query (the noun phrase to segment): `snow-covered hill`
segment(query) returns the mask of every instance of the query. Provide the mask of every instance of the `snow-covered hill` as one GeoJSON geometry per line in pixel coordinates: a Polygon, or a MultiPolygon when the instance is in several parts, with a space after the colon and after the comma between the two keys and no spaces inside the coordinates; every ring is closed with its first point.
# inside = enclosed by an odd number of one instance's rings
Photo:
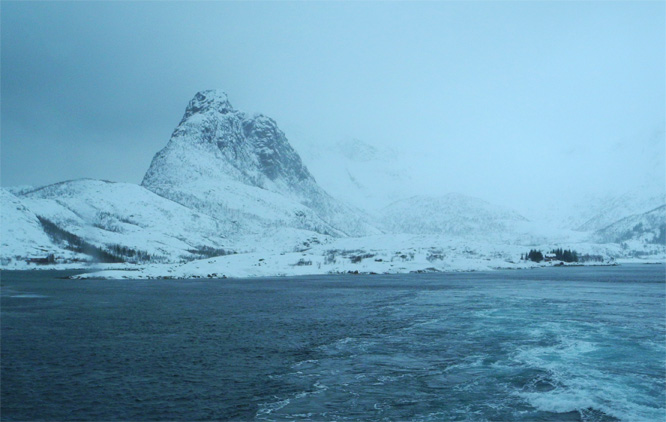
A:
{"type": "Polygon", "coordinates": [[[25,204],[22,200],[5,189],[0,189],[0,262],[4,267],[12,265],[17,261],[23,262],[32,259],[45,259],[48,255],[60,253],[61,249],[53,243],[44,231],[37,217],[25,204]]]}
{"type": "Polygon", "coordinates": [[[197,93],[188,105],[183,118],[165,148],[156,154],[141,185],[158,194],[221,220],[233,220],[244,233],[256,233],[260,228],[275,227],[289,227],[338,236],[357,236],[379,233],[362,214],[332,198],[316,182],[275,122],[264,115],[249,116],[233,108],[223,92],[212,90],[197,93]]]}
{"type": "Polygon", "coordinates": [[[617,196],[610,196],[596,202],[595,206],[590,208],[596,211],[593,216],[576,228],[578,231],[594,231],[602,229],[626,217],[647,212],[666,204],[666,195],[663,190],[656,186],[651,187],[641,187],[617,196]]]}
{"type": "MultiPolygon", "coordinates": [[[[585,232],[593,232],[601,229],[623,218],[633,215],[644,213],[666,204],[666,185],[656,180],[654,182],[637,186],[629,190],[617,192],[604,192],[571,194],[566,200],[554,196],[552,200],[534,204],[534,209],[528,210],[527,216],[532,220],[554,227],[570,229],[585,232]]],[[[607,190],[613,187],[602,187],[607,190]]]]}
{"type": "Polygon", "coordinates": [[[602,229],[596,231],[593,236],[594,240],[600,243],[623,243],[636,249],[641,245],[651,244],[664,246],[666,243],[666,205],[664,205],[645,213],[633,215],[622,219],[602,229]]]}
{"type": "Polygon", "coordinates": [[[32,213],[52,223],[60,229],[72,234],[89,243],[112,253],[125,253],[124,259],[129,261],[138,260],[137,253],[149,254],[151,260],[176,262],[211,255],[220,255],[222,249],[229,249],[232,242],[226,237],[235,232],[233,223],[217,220],[155,194],[137,185],[96,180],[84,179],[59,183],[36,189],[22,195],[21,200],[32,213]]]}

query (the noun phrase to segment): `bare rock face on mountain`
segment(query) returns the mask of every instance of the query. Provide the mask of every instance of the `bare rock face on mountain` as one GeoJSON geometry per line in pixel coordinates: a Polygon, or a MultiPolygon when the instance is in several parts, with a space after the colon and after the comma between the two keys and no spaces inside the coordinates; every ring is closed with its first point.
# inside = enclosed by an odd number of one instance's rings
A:
{"type": "Polygon", "coordinates": [[[274,120],[262,115],[249,116],[233,108],[225,93],[214,90],[198,92],[190,102],[181,121],[166,147],[155,156],[141,184],[151,191],[219,219],[231,220],[248,232],[256,231],[257,227],[290,227],[339,236],[357,236],[378,233],[360,213],[338,202],[320,188],[274,120]]]}

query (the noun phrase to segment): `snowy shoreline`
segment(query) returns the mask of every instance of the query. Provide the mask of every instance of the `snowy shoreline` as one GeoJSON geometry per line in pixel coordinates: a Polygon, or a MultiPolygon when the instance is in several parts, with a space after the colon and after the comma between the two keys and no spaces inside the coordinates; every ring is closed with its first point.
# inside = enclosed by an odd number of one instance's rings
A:
{"type": "MultiPolygon", "coordinates": [[[[505,270],[524,270],[555,267],[599,267],[618,266],[622,265],[615,262],[611,263],[561,264],[545,265],[539,264],[532,266],[500,267],[492,267],[480,268],[440,270],[433,268],[428,268],[420,270],[388,272],[381,272],[352,270],[335,272],[291,273],[270,274],[239,276],[228,276],[224,274],[220,275],[216,273],[212,273],[205,276],[195,274],[179,276],[170,275],[146,276],[141,274],[137,276],[133,275],[120,275],[124,272],[135,272],[141,270],[133,269],[114,270],[113,274],[109,274],[105,271],[81,274],[68,277],[69,279],[82,280],[116,280],[120,279],[137,280],[177,280],[200,279],[232,280],[237,279],[272,278],[335,275],[347,276],[362,275],[395,275],[408,274],[441,273],[487,272],[505,270]]],[[[637,262],[633,264],[658,265],[662,263],[657,262],[649,262],[639,263],[637,262]]]]}
{"type": "MultiPolygon", "coordinates": [[[[264,278],[333,275],[389,275],[421,273],[450,273],[507,270],[520,270],[556,267],[605,266],[619,266],[627,264],[662,265],[666,260],[657,258],[645,259],[622,259],[603,262],[572,263],[554,262],[542,263],[520,262],[514,263],[506,262],[502,263],[486,261],[484,264],[476,260],[459,261],[454,264],[424,266],[418,263],[396,266],[388,263],[376,262],[363,265],[355,264],[322,266],[304,265],[296,265],[276,271],[265,258],[259,258],[261,265],[231,268],[227,267],[227,271],[221,271],[220,260],[227,257],[177,265],[157,264],[147,266],[114,264],[105,268],[75,267],[68,265],[42,266],[38,268],[25,268],[18,271],[51,270],[73,270],[90,271],[70,276],[67,278],[82,280],[111,280],[118,279],[141,280],[225,279],[264,278]]],[[[302,253],[279,255],[283,260],[302,256],[302,253]]],[[[242,257],[246,262],[256,257],[256,254],[244,254],[253,257],[242,257]]]]}
{"type": "Polygon", "coordinates": [[[210,279],[272,277],[337,274],[398,274],[432,272],[458,272],[537,268],[554,266],[599,265],[613,265],[625,263],[666,263],[666,254],[659,249],[640,258],[626,255],[620,245],[585,243],[545,243],[528,245],[495,240],[477,239],[473,240],[432,235],[386,235],[355,238],[334,238],[299,234],[295,236],[289,231],[279,236],[272,236],[261,239],[248,238],[235,246],[242,252],[178,263],[152,263],[134,264],[126,263],[104,264],[64,263],[52,265],[42,265],[15,261],[1,268],[7,270],[80,270],[84,272],[71,277],[78,279],[181,279],[204,278],[210,279]],[[555,261],[537,263],[521,259],[530,249],[551,250],[563,246],[577,251],[582,256],[603,257],[603,261],[593,261],[570,263],[555,261]]]}

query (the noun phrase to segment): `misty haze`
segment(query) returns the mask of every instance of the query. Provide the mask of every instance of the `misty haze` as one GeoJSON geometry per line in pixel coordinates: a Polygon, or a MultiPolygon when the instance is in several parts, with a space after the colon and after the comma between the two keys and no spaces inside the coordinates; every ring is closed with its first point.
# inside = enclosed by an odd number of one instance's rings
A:
{"type": "Polygon", "coordinates": [[[666,10],[663,2],[421,2],[274,2],[121,2],[2,2],[0,267],[2,271],[2,415],[5,420],[448,420],[656,421],[666,419],[666,290],[666,10]]]}

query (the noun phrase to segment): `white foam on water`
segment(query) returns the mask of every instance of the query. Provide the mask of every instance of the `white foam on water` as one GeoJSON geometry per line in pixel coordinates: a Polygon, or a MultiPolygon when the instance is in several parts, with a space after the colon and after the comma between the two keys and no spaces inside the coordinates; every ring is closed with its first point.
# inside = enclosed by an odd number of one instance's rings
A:
{"type": "Polygon", "coordinates": [[[541,369],[545,369],[557,372],[561,370],[569,372],[583,367],[584,365],[575,366],[577,363],[581,364],[588,359],[586,355],[597,351],[599,347],[595,343],[584,340],[574,339],[558,336],[558,341],[553,346],[523,348],[518,350],[513,359],[523,364],[541,369]]]}
{"type": "Polygon", "coordinates": [[[400,380],[404,378],[413,378],[415,374],[408,373],[404,373],[406,374],[394,375],[396,376],[388,375],[381,375],[377,377],[377,380],[382,383],[399,381],[400,380]]]}
{"type": "Polygon", "coordinates": [[[416,322],[411,325],[404,328],[400,331],[412,332],[410,331],[421,329],[430,326],[430,325],[439,324],[443,321],[441,318],[432,318],[424,320],[423,320],[416,322]]]}
{"type": "Polygon", "coordinates": [[[582,395],[581,392],[567,391],[560,391],[558,392],[520,393],[518,395],[527,400],[533,406],[541,411],[559,413],[565,413],[593,407],[595,404],[593,398],[588,396],[582,395]]]}
{"type": "Polygon", "coordinates": [[[518,350],[513,359],[523,365],[548,372],[557,385],[553,390],[536,392],[522,391],[514,393],[535,408],[542,411],[560,413],[576,411],[584,413],[591,409],[595,409],[621,420],[636,422],[662,420],[666,420],[666,408],[659,407],[662,403],[650,403],[646,393],[648,387],[640,382],[636,383],[636,378],[630,375],[622,375],[608,369],[612,362],[605,361],[594,354],[601,349],[599,345],[589,341],[560,336],[557,344],[547,347],[537,347],[518,350]]]}
{"type": "Polygon", "coordinates": [[[292,369],[297,368],[298,368],[304,365],[315,364],[319,362],[317,359],[308,359],[310,360],[305,360],[294,363],[291,367],[292,369]]]}
{"type": "Polygon", "coordinates": [[[288,398],[280,400],[279,397],[275,396],[277,400],[274,402],[263,403],[259,405],[259,408],[254,418],[263,419],[267,417],[272,413],[280,410],[292,403],[292,400],[297,400],[309,397],[310,396],[319,394],[328,389],[328,386],[322,384],[318,381],[316,381],[313,386],[316,391],[303,391],[293,394],[288,398]]]}
{"type": "Polygon", "coordinates": [[[443,371],[444,373],[461,369],[474,368],[483,367],[483,362],[487,355],[475,355],[469,357],[465,359],[465,361],[460,363],[447,366],[443,371]]]}
{"type": "Polygon", "coordinates": [[[346,354],[357,355],[367,353],[368,349],[377,344],[377,340],[367,339],[363,339],[351,337],[344,337],[346,338],[339,339],[330,343],[319,346],[316,348],[329,356],[334,355],[346,354]]]}
{"type": "Polygon", "coordinates": [[[255,416],[256,418],[260,418],[263,416],[267,416],[274,412],[283,408],[290,403],[290,399],[285,399],[283,400],[279,400],[274,402],[264,403],[260,404],[257,412],[255,416]]]}
{"type": "Polygon", "coordinates": [[[607,388],[603,390],[595,390],[591,386],[587,388],[559,388],[548,392],[516,393],[535,408],[541,411],[557,413],[565,413],[576,411],[583,413],[591,409],[599,410],[607,415],[617,418],[623,421],[640,422],[646,422],[664,420],[666,416],[665,410],[635,403],[628,400],[628,396],[623,396],[626,392],[621,388],[607,388]]]}
{"type": "Polygon", "coordinates": [[[19,295],[15,295],[9,296],[12,298],[47,298],[48,296],[41,295],[37,294],[17,294],[19,295]]]}
{"type": "Polygon", "coordinates": [[[305,419],[310,420],[313,418],[314,414],[312,413],[298,413],[300,414],[296,414],[290,415],[294,418],[301,419],[305,419]]]}

